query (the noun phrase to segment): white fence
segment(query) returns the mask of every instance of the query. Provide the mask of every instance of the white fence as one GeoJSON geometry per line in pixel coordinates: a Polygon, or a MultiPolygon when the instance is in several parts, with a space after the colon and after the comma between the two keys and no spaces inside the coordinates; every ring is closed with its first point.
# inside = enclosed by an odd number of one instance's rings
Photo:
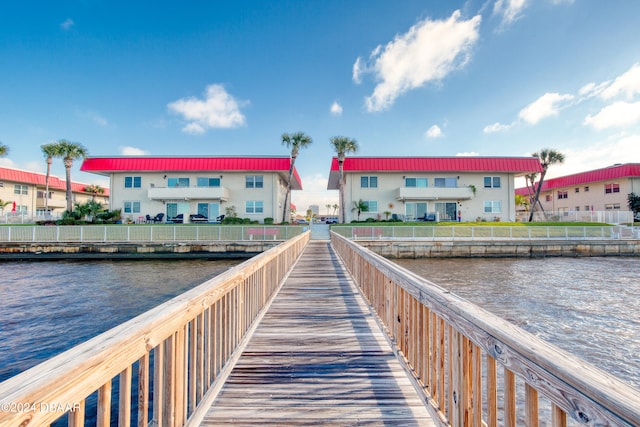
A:
{"type": "MultiPolygon", "coordinates": [[[[610,210],[604,211],[545,211],[547,212],[536,211],[533,218],[535,222],[592,222],[612,224],[629,224],[634,222],[634,215],[632,211],[610,210]]],[[[529,219],[530,212],[517,212],[516,216],[518,221],[527,222],[529,219]]]]}
{"type": "Polygon", "coordinates": [[[331,230],[344,237],[352,239],[386,239],[395,240],[410,239],[433,240],[527,240],[594,240],[617,239],[640,239],[640,227],[614,226],[478,226],[333,226],[331,230]]]}
{"type": "Polygon", "coordinates": [[[298,235],[304,231],[304,227],[298,226],[265,226],[261,225],[241,226],[222,226],[218,225],[188,226],[178,225],[174,226],[166,225],[88,225],[84,226],[0,226],[0,242],[28,242],[37,243],[60,242],[141,242],[184,241],[233,241],[256,240],[285,240],[298,235]]]}

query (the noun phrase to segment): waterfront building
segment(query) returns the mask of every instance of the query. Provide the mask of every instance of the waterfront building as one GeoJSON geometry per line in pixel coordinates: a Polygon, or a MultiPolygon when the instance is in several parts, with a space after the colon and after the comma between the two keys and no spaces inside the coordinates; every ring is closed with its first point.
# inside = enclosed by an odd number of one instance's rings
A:
{"type": "MultiPolygon", "coordinates": [[[[123,219],[144,222],[147,215],[155,217],[162,213],[162,221],[188,222],[203,221],[213,222],[220,216],[235,212],[238,217],[264,222],[264,218],[273,218],[276,223],[282,220],[289,170],[291,162],[289,156],[264,157],[260,156],[242,157],[211,156],[185,157],[138,156],[134,157],[91,157],[84,160],[80,170],[108,176],[110,180],[110,202],[112,207],[122,209],[123,219]]],[[[295,167],[291,185],[292,190],[301,190],[303,185],[295,167]]],[[[289,221],[290,210],[286,209],[286,216],[289,221]]]]}
{"type": "MultiPolygon", "coordinates": [[[[53,175],[49,176],[49,191],[47,196],[46,185],[46,174],[39,173],[4,167],[0,167],[0,200],[10,203],[1,210],[2,216],[26,216],[38,218],[43,218],[47,216],[60,216],[66,209],[66,180],[53,175]],[[46,196],[48,200],[44,201],[46,196]]],[[[83,183],[71,182],[73,203],[84,203],[92,199],[96,200],[108,209],[109,189],[103,189],[104,193],[100,194],[92,193],[92,185],[83,183]]]]}
{"type": "MultiPolygon", "coordinates": [[[[542,186],[539,199],[545,212],[554,212],[562,216],[567,215],[572,212],[628,211],[628,194],[633,193],[640,196],[640,163],[628,163],[624,164],[618,164],[608,167],[544,180],[542,186]]],[[[525,188],[517,188],[516,193],[530,198],[532,190],[525,188]]]]}
{"type": "MultiPolygon", "coordinates": [[[[345,223],[357,219],[357,211],[353,208],[361,199],[368,209],[360,214],[360,220],[373,219],[386,219],[450,221],[515,221],[515,198],[514,177],[541,172],[542,168],[539,160],[534,157],[346,157],[343,164],[344,182],[345,223]]],[[[339,189],[339,168],[338,159],[334,157],[331,164],[328,189],[339,189]]]]}

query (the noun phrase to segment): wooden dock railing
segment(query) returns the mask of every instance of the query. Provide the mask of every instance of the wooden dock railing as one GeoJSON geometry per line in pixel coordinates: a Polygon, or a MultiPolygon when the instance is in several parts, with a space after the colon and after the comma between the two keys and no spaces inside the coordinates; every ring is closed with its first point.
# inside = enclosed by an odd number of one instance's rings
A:
{"type": "Polygon", "coordinates": [[[241,264],[189,291],[135,318],[14,377],[0,384],[0,426],[45,426],[66,415],[70,426],[82,426],[88,418],[90,424],[104,427],[112,425],[127,426],[182,426],[198,417],[200,408],[208,409],[207,399],[222,382],[245,337],[262,314],[309,240],[309,231],[287,241],[241,264]]]}
{"type": "Polygon", "coordinates": [[[444,422],[452,426],[537,426],[544,421],[545,425],[640,426],[640,391],[578,358],[548,343],[428,281],[394,264],[332,231],[331,236],[332,244],[375,311],[393,343],[425,394],[444,422]]]}

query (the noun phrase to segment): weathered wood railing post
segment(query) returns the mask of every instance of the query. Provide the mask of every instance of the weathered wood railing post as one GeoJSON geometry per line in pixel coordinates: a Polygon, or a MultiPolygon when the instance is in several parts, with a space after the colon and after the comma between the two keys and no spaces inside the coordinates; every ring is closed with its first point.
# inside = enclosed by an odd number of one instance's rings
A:
{"type": "Polygon", "coordinates": [[[373,253],[359,245],[332,231],[331,243],[374,310],[393,344],[441,419],[454,427],[486,425],[490,427],[505,426],[536,425],[544,419],[555,426],[566,426],[569,417],[581,424],[593,426],[640,426],[640,391],[578,358],[540,339],[533,335],[373,253]]]}
{"type": "Polygon", "coordinates": [[[120,426],[179,426],[198,423],[213,393],[221,384],[260,315],[266,308],[309,240],[308,232],[292,238],[161,305],[0,384],[0,427],[24,427],[48,425],[66,414],[72,427],[82,425],[90,413],[94,425],[108,427],[116,418],[120,426]],[[117,376],[119,398],[112,400],[112,383],[117,376]],[[88,409],[87,398],[97,392],[96,406],[88,409]],[[153,420],[147,419],[151,411],[153,420]]]}

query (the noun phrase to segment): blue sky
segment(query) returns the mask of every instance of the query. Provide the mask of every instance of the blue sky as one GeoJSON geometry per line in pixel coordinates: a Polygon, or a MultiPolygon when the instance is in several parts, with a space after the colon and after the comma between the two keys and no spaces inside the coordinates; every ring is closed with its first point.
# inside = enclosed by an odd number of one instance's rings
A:
{"type": "MultiPolygon", "coordinates": [[[[82,143],[93,156],[132,155],[287,155],[288,151],[281,143],[281,133],[302,131],[313,137],[313,146],[301,152],[296,164],[306,190],[292,194],[298,209],[337,202],[337,191],[325,191],[332,152],[328,139],[339,134],[357,139],[361,156],[522,156],[549,146],[566,154],[566,164],[550,170],[550,177],[626,162],[640,162],[640,1],[554,0],[423,1],[337,0],[138,2],[85,0],[1,2],[0,15],[0,140],[11,149],[9,156],[0,160],[0,165],[42,172],[46,169],[39,145],[63,138],[82,143]]],[[[107,185],[99,176],[78,172],[79,161],[71,175],[75,181],[107,185]]],[[[53,174],[64,177],[62,161],[55,162],[53,174]]]]}

